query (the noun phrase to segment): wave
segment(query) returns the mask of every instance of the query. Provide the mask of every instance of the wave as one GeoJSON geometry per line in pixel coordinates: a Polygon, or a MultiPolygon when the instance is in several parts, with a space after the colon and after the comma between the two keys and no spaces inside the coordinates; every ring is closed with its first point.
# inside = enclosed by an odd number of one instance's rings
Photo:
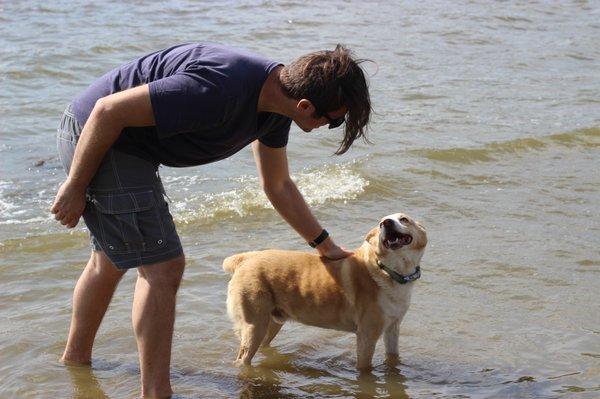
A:
{"type": "MultiPolygon", "coordinates": [[[[170,204],[172,214],[179,228],[188,225],[210,225],[226,219],[243,217],[272,209],[271,205],[262,190],[256,177],[241,176],[234,179],[233,184],[235,188],[231,190],[211,193],[194,192],[190,197],[175,201],[170,204]]],[[[293,177],[309,206],[314,206],[333,201],[350,201],[361,195],[369,184],[369,180],[359,174],[358,167],[361,161],[353,161],[343,164],[332,164],[306,169],[293,177]]],[[[19,238],[9,238],[0,243],[0,253],[8,254],[15,250],[41,252],[56,250],[56,241],[67,247],[81,245],[86,234],[84,229],[80,228],[71,231],[67,231],[50,223],[54,220],[51,215],[26,218],[14,211],[12,215],[0,221],[0,225],[29,225],[27,236],[19,238]],[[48,233],[42,233],[39,229],[49,229],[48,233]]],[[[195,176],[171,177],[165,180],[178,183],[188,187],[196,187],[199,180],[216,180],[212,178],[202,178],[195,176]]],[[[8,209],[12,204],[0,201],[0,205],[8,209]]],[[[232,181],[223,182],[231,185],[232,181]]],[[[83,227],[83,222],[79,226],[83,227]]]]}
{"type": "Polygon", "coordinates": [[[89,241],[88,239],[87,230],[81,229],[76,230],[42,233],[29,235],[25,237],[8,239],[0,243],[0,255],[21,257],[25,254],[30,253],[40,254],[47,253],[53,253],[70,248],[85,247],[89,241]]]}
{"type": "MultiPolygon", "coordinates": [[[[15,225],[39,223],[53,221],[54,219],[53,217],[49,215],[50,216],[40,217],[36,217],[25,219],[17,219],[13,218],[6,220],[4,220],[0,221],[0,225],[15,225]]],[[[13,217],[15,216],[14,214],[13,217]]]]}
{"type": "MultiPolygon", "coordinates": [[[[172,204],[174,217],[176,222],[188,224],[200,221],[206,223],[218,218],[242,217],[262,210],[273,209],[262,190],[256,177],[240,177],[237,189],[216,193],[204,194],[194,198],[187,198],[181,201],[177,201],[172,204]]],[[[359,162],[355,161],[348,164],[334,164],[306,170],[294,176],[294,180],[302,193],[307,203],[312,206],[323,204],[329,201],[346,201],[354,199],[363,192],[370,182],[356,171],[354,165],[359,162]]]]}
{"type": "Polygon", "coordinates": [[[518,139],[502,142],[497,142],[491,143],[479,148],[426,149],[421,149],[409,151],[411,153],[435,161],[464,164],[471,164],[481,162],[490,162],[495,161],[502,156],[508,154],[522,154],[533,151],[540,151],[555,147],[562,147],[588,149],[595,148],[600,146],[600,128],[588,128],[565,133],[560,133],[538,138],[526,138],[518,139]]]}

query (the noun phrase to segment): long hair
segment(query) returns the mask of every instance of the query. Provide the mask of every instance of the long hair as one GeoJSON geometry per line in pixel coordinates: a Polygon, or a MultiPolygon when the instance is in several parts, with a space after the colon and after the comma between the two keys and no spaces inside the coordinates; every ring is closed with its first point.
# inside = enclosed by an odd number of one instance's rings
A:
{"type": "Polygon", "coordinates": [[[344,135],[335,154],[339,155],[345,153],[356,139],[360,137],[368,144],[367,131],[370,115],[372,110],[367,82],[360,64],[369,60],[359,59],[354,59],[351,51],[339,43],[334,50],[319,51],[302,56],[283,68],[280,75],[280,79],[283,91],[289,97],[297,100],[306,99],[312,102],[315,107],[323,112],[330,112],[338,110],[342,107],[346,107],[347,111],[344,135]]]}

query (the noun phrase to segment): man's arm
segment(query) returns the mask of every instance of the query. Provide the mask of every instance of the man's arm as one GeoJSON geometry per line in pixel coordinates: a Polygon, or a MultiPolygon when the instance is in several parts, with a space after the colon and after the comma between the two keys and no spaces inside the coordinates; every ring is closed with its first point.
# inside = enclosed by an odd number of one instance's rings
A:
{"type": "Polygon", "coordinates": [[[69,175],[67,179],[60,187],[51,210],[57,220],[69,228],[75,227],[85,207],[85,191],[99,166],[106,153],[118,138],[125,127],[134,126],[150,126],[155,125],[154,116],[150,99],[148,86],[144,85],[110,95],[97,101],[87,121],[77,144],[69,175]]]}
{"type": "MultiPolygon", "coordinates": [[[[303,197],[290,177],[285,147],[279,148],[271,148],[256,140],[252,145],[254,156],[259,174],[260,182],[268,198],[280,215],[308,242],[316,238],[323,229],[311,212],[303,197]]],[[[321,255],[331,259],[339,259],[353,254],[337,246],[330,237],[315,248],[321,255]]]]}

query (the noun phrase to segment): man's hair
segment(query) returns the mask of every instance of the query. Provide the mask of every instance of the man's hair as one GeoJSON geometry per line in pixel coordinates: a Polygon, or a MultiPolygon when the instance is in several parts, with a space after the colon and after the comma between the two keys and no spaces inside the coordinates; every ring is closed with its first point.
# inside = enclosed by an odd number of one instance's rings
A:
{"type": "Polygon", "coordinates": [[[310,100],[318,111],[328,113],[339,109],[345,105],[347,111],[344,136],[335,154],[339,155],[345,153],[357,138],[362,137],[365,142],[369,143],[366,133],[372,108],[367,84],[364,73],[360,64],[368,60],[354,59],[351,51],[339,43],[333,51],[328,50],[315,52],[302,56],[283,68],[280,75],[280,79],[283,91],[287,96],[297,100],[304,99],[310,100]]]}

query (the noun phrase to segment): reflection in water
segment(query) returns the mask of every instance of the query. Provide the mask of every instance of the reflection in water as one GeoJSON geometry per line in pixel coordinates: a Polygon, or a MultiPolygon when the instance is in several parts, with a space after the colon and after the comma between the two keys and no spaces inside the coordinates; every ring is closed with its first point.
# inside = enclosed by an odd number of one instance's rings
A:
{"type": "Polygon", "coordinates": [[[281,392],[286,389],[280,385],[280,380],[275,381],[269,380],[264,380],[261,376],[248,379],[243,379],[239,397],[241,399],[260,399],[283,398],[285,399],[290,398],[297,398],[298,396],[288,393],[281,392]]]}
{"type": "Polygon", "coordinates": [[[65,366],[69,373],[72,382],[73,390],[72,398],[76,399],[109,398],[101,387],[99,382],[92,370],[92,367],[88,365],[65,365],[65,366]]]}
{"type": "MultiPolygon", "coordinates": [[[[318,397],[322,398],[331,397],[353,397],[359,399],[380,398],[408,399],[405,383],[406,379],[401,373],[398,367],[401,363],[398,359],[387,360],[385,365],[378,366],[373,372],[359,373],[353,370],[349,370],[343,365],[338,369],[320,368],[316,365],[307,366],[293,363],[294,357],[282,354],[276,348],[262,348],[262,353],[265,357],[257,366],[241,367],[238,377],[241,385],[239,399],[318,397]],[[320,381],[320,383],[307,384],[295,389],[283,384],[280,375],[288,373],[294,375],[294,379],[300,381],[320,381]]],[[[290,376],[283,378],[283,383],[290,380],[290,376]]],[[[323,365],[330,362],[322,362],[323,365]]]]}
{"type": "Polygon", "coordinates": [[[294,368],[289,358],[279,353],[276,349],[270,347],[268,348],[263,348],[262,352],[266,357],[260,365],[252,366],[241,366],[238,377],[241,384],[239,397],[242,399],[293,398],[298,396],[287,393],[281,392],[287,388],[281,386],[281,379],[277,374],[294,368]]]}
{"type": "Polygon", "coordinates": [[[361,373],[355,384],[356,390],[354,397],[358,399],[378,398],[410,399],[406,392],[406,387],[403,383],[407,380],[396,366],[401,363],[397,359],[393,362],[387,362],[387,364],[376,368],[373,372],[361,373]],[[380,368],[384,369],[380,373],[380,368]]]}

